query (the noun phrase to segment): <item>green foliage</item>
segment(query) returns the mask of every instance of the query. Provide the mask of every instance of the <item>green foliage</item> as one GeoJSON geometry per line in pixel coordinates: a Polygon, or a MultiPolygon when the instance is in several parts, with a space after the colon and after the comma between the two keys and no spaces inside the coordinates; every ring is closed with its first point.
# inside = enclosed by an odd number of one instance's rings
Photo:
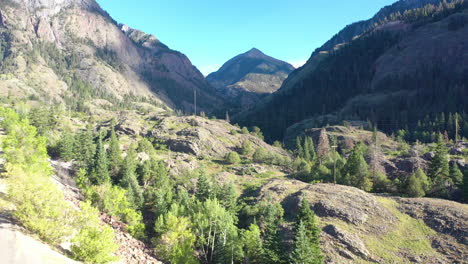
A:
{"type": "Polygon", "coordinates": [[[129,150],[127,151],[127,155],[123,163],[122,171],[122,175],[121,179],[120,184],[127,192],[127,197],[130,202],[134,208],[140,208],[143,204],[143,192],[138,182],[136,173],[137,165],[137,155],[134,146],[130,146],[129,150]]]}
{"type": "Polygon", "coordinates": [[[194,225],[194,232],[197,237],[196,246],[200,251],[203,262],[210,263],[225,263],[230,260],[238,260],[241,254],[241,247],[242,247],[236,225],[236,219],[230,212],[226,211],[216,199],[207,199],[206,201],[197,203],[195,207],[195,212],[192,221],[194,225]]]}
{"type": "Polygon", "coordinates": [[[265,258],[263,250],[263,242],[261,238],[261,232],[259,226],[255,224],[251,224],[248,230],[244,230],[242,234],[242,239],[244,250],[244,255],[245,263],[257,264],[261,264],[264,258],[265,258]]]}
{"type": "Polygon", "coordinates": [[[463,182],[463,174],[459,168],[459,167],[455,161],[450,168],[450,174],[449,172],[450,178],[456,186],[462,186],[463,182]]]}
{"type": "MultiPolygon", "coordinates": [[[[75,258],[88,262],[97,263],[106,263],[114,260],[112,253],[119,247],[113,242],[114,237],[112,229],[101,224],[97,211],[87,204],[82,204],[82,212],[76,212],[64,198],[62,191],[53,183],[50,177],[52,173],[46,152],[45,140],[36,134],[36,129],[30,125],[27,120],[23,120],[11,110],[0,108],[0,117],[4,118],[1,124],[6,133],[2,146],[10,151],[5,151],[5,157],[7,161],[5,165],[8,184],[8,199],[15,205],[16,209],[13,214],[25,227],[36,233],[43,239],[56,245],[64,241],[66,237],[72,235],[72,253],[75,258]],[[73,228],[77,229],[77,233],[73,233],[73,228]]],[[[84,177],[84,170],[80,170],[80,179],[84,177]]],[[[77,183],[83,184],[84,178],[77,183]]]]}
{"type": "Polygon", "coordinates": [[[250,140],[244,140],[241,147],[240,154],[245,155],[243,156],[248,156],[252,154],[253,150],[252,144],[250,140]]]}
{"type": "Polygon", "coordinates": [[[241,130],[241,134],[249,134],[249,131],[247,127],[243,127],[241,130]]]}
{"type": "Polygon", "coordinates": [[[417,178],[415,174],[412,174],[407,180],[407,194],[412,197],[423,197],[425,194],[421,181],[417,178]]]}
{"type": "Polygon", "coordinates": [[[88,203],[81,203],[81,212],[79,222],[79,233],[71,240],[72,244],[71,248],[72,254],[76,259],[87,263],[108,263],[118,260],[113,254],[118,248],[118,246],[114,241],[114,233],[111,227],[105,225],[100,222],[98,210],[94,208],[88,203]]]}
{"type": "Polygon", "coordinates": [[[449,176],[449,169],[448,150],[446,146],[446,144],[442,136],[443,135],[439,135],[438,141],[434,151],[435,152],[435,156],[434,157],[431,161],[428,174],[431,179],[435,182],[440,181],[449,176]]]}
{"type": "Polygon", "coordinates": [[[254,152],[253,157],[253,161],[257,163],[266,163],[268,158],[269,157],[267,152],[264,148],[260,147],[254,152]]]}
{"type": "Polygon", "coordinates": [[[97,142],[96,152],[94,158],[94,163],[90,169],[90,178],[92,183],[98,185],[110,182],[109,168],[108,165],[107,155],[103,145],[102,139],[102,135],[99,135],[97,142]]]}
{"type": "Polygon", "coordinates": [[[208,179],[204,171],[201,171],[199,175],[196,187],[196,196],[199,201],[205,201],[213,196],[212,188],[212,184],[211,183],[208,179]]]}
{"type": "Polygon", "coordinates": [[[119,140],[116,134],[114,129],[112,129],[110,138],[109,147],[107,151],[107,158],[109,163],[110,175],[113,181],[113,182],[117,183],[119,179],[120,170],[122,165],[123,160],[122,159],[122,152],[120,148],[119,140]]]}
{"type": "Polygon", "coordinates": [[[87,129],[78,133],[76,137],[74,150],[75,160],[78,166],[84,168],[91,168],[94,162],[94,158],[96,151],[96,145],[94,142],[94,138],[92,130],[88,127],[87,129]]]}
{"type": "Polygon", "coordinates": [[[62,137],[58,144],[58,153],[61,158],[65,161],[70,161],[75,158],[74,148],[76,144],[75,139],[73,135],[70,131],[65,131],[62,135],[62,137]]]}
{"type": "Polygon", "coordinates": [[[16,208],[14,215],[26,228],[36,233],[44,240],[56,244],[63,242],[66,237],[72,234],[73,211],[69,204],[65,201],[62,193],[54,184],[48,176],[36,172],[32,172],[11,164],[7,164],[8,190],[8,199],[15,204],[16,208]]]}
{"type": "Polygon", "coordinates": [[[364,146],[359,142],[353,149],[343,169],[341,183],[344,183],[346,185],[351,185],[366,191],[371,191],[373,183],[370,178],[368,167],[363,155],[363,150],[364,146]]]}
{"type": "Polygon", "coordinates": [[[145,238],[145,233],[144,231],[145,227],[142,221],[142,214],[132,209],[133,205],[128,201],[126,191],[120,187],[111,185],[108,183],[103,185],[97,186],[93,186],[93,192],[91,200],[94,206],[95,206],[101,211],[113,216],[117,217],[122,221],[127,224],[127,229],[131,235],[137,238],[145,238]]]}
{"type": "Polygon", "coordinates": [[[463,183],[461,187],[462,189],[462,199],[466,202],[468,202],[468,170],[465,170],[464,173],[463,179],[463,183]]]}
{"type": "Polygon", "coordinates": [[[154,239],[153,243],[156,247],[156,251],[161,255],[163,259],[172,263],[180,263],[193,264],[198,263],[194,256],[194,245],[196,238],[191,229],[192,225],[189,218],[187,217],[178,216],[178,209],[175,207],[165,215],[159,216],[155,226],[155,231],[159,234],[158,238],[154,239]]]}
{"type": "Polygon", "coordinates": [[[227,154],[225,158],[225,162],[228,164],[232,164],[231,165],[240,163],[241,161],[240,156],[235,152],[231,152],[227,154]]]}
{"type": "Polygon", "coordinates": [[[321,231],[316,222],[316,218],[314,212],[310,208],[310,206],[306,199],[302,199],[300,207],[297,216],[295,227],[295,233],[296,233],[293,253],[291,255],[291,259],[292,263],[309,263],[318,264],[323,263],[323,257],[321,253],[320,246],[320,233],[321,231]]]}
{"type": "Polygon", "coordinates": [[[124,66],[120,60],[119,57],[116,52],[107,47],[103,48],[98,48],[95,53],[97,57],[98,57],[116,70],[120,71],[124,70],[124,66]]]}
{"type": "Polygon", "coordinates": [[[297,264],[309,264],[322,263],[321,259],[317,259],[312,248],[311,242],[307,235],[306,229],[302,221],[300,221],[297,229],[294,241],[294,248],[290,257],[290,263],[297,264]]]}
{"type": "Polygon", "coordinates": [[[259,138],[263,140],[264,138],[264,136],[260,128],[256,126],[255,125],[252,129],[252,135],[254,135],[259,138]]]}

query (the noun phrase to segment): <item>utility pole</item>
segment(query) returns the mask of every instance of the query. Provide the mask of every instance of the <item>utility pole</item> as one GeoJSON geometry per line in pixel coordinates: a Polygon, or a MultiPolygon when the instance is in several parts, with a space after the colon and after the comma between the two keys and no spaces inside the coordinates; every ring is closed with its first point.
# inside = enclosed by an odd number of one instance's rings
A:
{"type": "Polygon", "coordinates": [[[333,147],[334,152],[333,150],[334,156],[334,184],[336,184],[336,158],[337,160],[336,154],[336,150],[337,146],[331,146],[332,149],[333,147]]]}
{"type": "Polygon", "coordinates": [[[196,117],[197,113],[197,94],[195,88],[194,90],[194,114],[196,117]]]}
{"type": "Polygon", "coordinates": [[[459,126],[458,119],[458,114],[455,114],[455,145],[457,145],[458,141],[459,126]]]}

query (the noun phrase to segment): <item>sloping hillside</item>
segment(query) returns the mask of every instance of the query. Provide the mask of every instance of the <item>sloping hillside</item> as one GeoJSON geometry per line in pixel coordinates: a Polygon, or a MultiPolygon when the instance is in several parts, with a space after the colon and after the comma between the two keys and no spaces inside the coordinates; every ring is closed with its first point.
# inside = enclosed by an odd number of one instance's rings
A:
{"type": "Polygon", "coordinates": [[[392,132],[405,127],[412,127],[429,113],[467,112],[466,94],[467,72],[466,64],[468,47],[466,42],[468,14],[466,10],[466,3],[461,2],[456,5],[429,6],[401,16],[396,15],[390,20],[371,31],[328,54],[321,53],[321,60],[312,60],[303,68],[293,73],[278,92],[262,101],[256,109],[239,117],[246,124],[257,124],[273,139],[281,138],[286,128],[305,119],[309,119],[316,126],[335,124],[343,120],[370,120],[377,124],[383,131],[392,132]]]}
{"type": "MultiPolygon", "coordinates": [[[[442,200],[425,198],[417,199],[401,198],[373,195],[351,187],[329,184],[316,184],[312,185],[293,180],[271,180],[260,189],[259,201],[268,200],[281,203],[285,211],[286,219],[294,220],[297,211],[302,199],[306,200],[319,218],[319,224],[322,230],[321,240],[321,246],[326,256],[326,263],[463,263],[466,259],[465,253],[468,249],[467,239],[468,231],[465,224],[468,219],[468,209],[467,205],[442,200]]],[[[292,227],[289,223],[285,223],[283,230],[283,236],[288,237],[292,227]]]]}
{"type": "Polygon", "coordinates": [[[185,55],[170,49],[154,37],[125,26],[120,26],[93,0],[42,1],[8,0],[2,2],[0,9],[1,53],[1,70],[0,93],[5,96],[9,95],[34,99],[47,102],[65,102],[75,109],[83,108],[84,103],[92,99],[103,98],[116,105],[122,102],[147,100],[176,109],[192,111],[194,89],[199,94],[198,103],[199,109],[211,111],[222,104],[222,100],[205,80],[203,76],[191,63],[185,55]]]}

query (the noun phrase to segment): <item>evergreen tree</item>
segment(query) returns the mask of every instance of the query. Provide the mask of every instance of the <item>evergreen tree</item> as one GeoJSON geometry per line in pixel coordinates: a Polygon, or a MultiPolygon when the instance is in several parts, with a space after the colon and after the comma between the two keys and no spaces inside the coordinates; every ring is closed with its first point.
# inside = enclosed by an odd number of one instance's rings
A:
{"type": "Polygon", "coordinates": [[[299,136],[297,137],[296,138],[296,153],[297,157],[302,158],[304,158],[304,154],[302,142],[301,138],[299,136]]]}
{"type": "Polygon", "coordinates": [[[243,234],[244,255],[245,263],[254,264],[260,264],[265,263],[261,261],[264,259],[263,242],[261,238],[261,232],[259,227],[255,223],[250,225],[249,229],[244,231],[243,234]]]}
{"type": "Polygon", "coordinates": [[[463,182],[463,174],[459,168],[459,167],[455,161],[452,166],[450,168],[450,177],[453,182],[456,186],[462,186],[463,182]]]}
{"type": "Polygon", "coordinates": [[[63,134],[61,139],[58,145],[58,150],[60,158],[61,158],[65,161],[70,161],[75,158],[75,150],[74,148],[75,144],[75,140],[73,134],[69,131],[65,131],[63,134]]]}
{"type": "Polygon", "coordinates": [[[133,204],[135,208],[140,208],[143,204],[143,193],[137,179],[136,171],[137,167],[137,157],[134,146],[130,146],[129,150],[127,151],[127,155],[124,160],[122,170],[122,174],[120,184],[123,188],[127,190],[127,196],[128,200],[133,204]]]}
{"type": "Polygon", "coordinates": [[[206,176],[205,172],[201,171],[198,178],[196,189],[196,196],[198,200],[203,202],[212,197],[212,188],[211,184],[206,176]]]}
{"type": "Polygon", "coordinates": [[[304,139],[303,154],[303,159],[305,159],[307,161],[311,161],[312,159],[310,151],[310,144],[309,146],[307,138],[309,137],[305,137],[304,139]]]}
{"type": "Polygon", "coordinates": [[[306,137],[305,140],[305,144],[307,147],[310,159],[309,160],[311,161],[315,159],[316,152],[315,154],[315,149],[313,141],[311,137],[306,137]]]}
{"type": "Polygon", "coordinates": [[[320,164],[326,160],[330,151],[329,139],[325,128],[322,128],[320,132],[318,144],[317,149],[317,154],[320,164]]]}
{"type": "Polygon", "coordinates": [[[465,170],[464,172],[462,188],[462,196],[464,201],[467,202],[468,202],[468,170],[465,170]]]}
{"type": "Polygon", "coordinates": [[[302,221],[300,221],[297,229],[294,241],[294,248],[290,257],[290,263],[295,264],[308,264],[323,263],[319,260],[317,260],[313,250],[311,250],[312,246],[310,241],[307,235],[307,231],[302,221]]]}
{"type": "Polygon", "coordinates": [[[112,129],[111,132],[110,141],[108,151],[108,157],[110,172],[111,178],[117,183],[119,179],[118,179],[122,163],[122,150],[121,152],[119,141],[116,134],[114,129],[112,129]]]}
{"type": "Polygon", "coordinates": [[[368,166],[363,156],[363,150],[364,146],[359,142],[353,149],[343,169],[343,175],[346,175],[343,183],[347,185],[351,185],[366,191],[371,191],[373,184],[371,180],[369,175],[368,166]]]}
{"type": "Polygon", "coordinates": [[[94,142],[94,138],[93,133],[89,125],[86,130],[79,133],[75,142],[75,158],[79,167],[86,168],[91,167],[93,162],[94,157],[96,152],[96,146],[94,142]]]}
{"type": "Polygon", "coordinates": [[[90,176],[91,174],[91,181],[93,184],[100,185],[105,183],[110,182],[110,177],[108,167],[108,162],[105,149],[104,148],[102,140],[102,136],[101,133],[98,137],[96,151],[94,158],[94,163],[90,171],[91,171],[90,176]]]}
{"type": "Polygon", "coordinates": [[[421,184],[422,187],[424,192],[427,193],[431,190],[432,186],[430,179],[428,177],[421,168],[418,168],[414,174],[421,184]]]}
{"type": "Polygon", "coordinates": [[[421,181],[415,174],[411,174],[407,181],[407,194],[412,197],[423,197],[425,194],[423,186],[421,181]]]}
{"type": "Polygon", "coordinates": [[[438,141],[435,150],[434,149],[435,155],[431,161],[429,169],[429,175],[431,179],[435,182],[441,183],[445,181],[449,175],[449,170],[448,151],[443,136],[439,133],[438,141]]]}
{"type": "Polygon", "coordinates": [[[300,207],[297,216],[295,227],[296,236],[295,243],[295,247],[294,251],[292,255],[292,259],[293,263],[314,263],[318,264],[323,262],[323,257],[321,253],[320,244],[320,228],[317,226],[316,219],[314,212],[310,208],[310,206],[306,199],[302,199],[300,207]],[[305,262],[297,262],[304,257],[309,260],[305,262]],[[308,249],[307,252],[303,252],[305,245],[308,249]]]}

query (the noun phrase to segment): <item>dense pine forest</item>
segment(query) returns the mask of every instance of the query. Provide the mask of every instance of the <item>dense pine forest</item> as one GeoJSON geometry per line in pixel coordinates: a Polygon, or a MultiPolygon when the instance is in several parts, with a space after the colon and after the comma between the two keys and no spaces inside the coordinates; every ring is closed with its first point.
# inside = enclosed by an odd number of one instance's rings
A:
{"type": "MultiPolygon", "coordinates": [[[[329,53],[318,65],[315,70],[296,83],[293,88],[283,89],[269,98],[254,111],[240,116],[239,120],[248,125],[257,125],[263,129],[269,140],[282,139],[287,128],[295,123],[306,120],[316,127],[327,125],[342,124],[342,120],[368,120],[378,125],[379,129],[390,134],[406,128],[412,133],[416,132],[418,126],[423,120],[436,123],[435,116],[443,113],[446,117],[457,112],[464,118],[467,111],[466,95],[467,74],[460,61],[456,62],[462,68],[443,66],[450,62],[440,57],[440,61],[436,58],[426,65],[416,63],[410,73],[388,74],[376,80],[376,61],[390,50],[395,53],[404,48],[402,42],[407,36],[407,31],[391,30],[371,30],[362,36],[329,53]]],[[[437,6],[431,5],[406,12],[394,14],[382,20],[382,24],[389,21],[405,21],[412,26],[411,32],[428,24],[443,20],[467,7],[465,1],[455,1],[451,3],[444,2],[437,6]]],[[[465,17],[450,17],[447,27],[449,32],[455,32],[465,25],[465,17]]],[[[374,28],[379,28],[378,23],[374,28]]]]}

